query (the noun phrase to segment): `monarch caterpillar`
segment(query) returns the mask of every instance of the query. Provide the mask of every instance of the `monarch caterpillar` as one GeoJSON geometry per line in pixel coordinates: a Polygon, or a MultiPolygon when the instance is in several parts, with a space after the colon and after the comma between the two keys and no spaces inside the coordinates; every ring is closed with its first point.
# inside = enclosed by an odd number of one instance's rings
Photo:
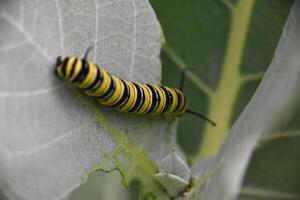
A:
{"type": "Polygon", "coordinates": [[[89,53],[92,48],[90,46],[87,50],[83,58],[78,58],[74,56],[66,57],[58,56],[55,67],[55,74],[59,77],[64,79],[70,82],[83,91],[87,95],[96,98],[101,104],[109,106],[123,112],[127,112],[141,114],[161,115],[180,116],[186,112],[200,117],[208,121],[215,126],[215,123],[206,117],[187,108],[187,101],[185,96],[181,90],[174,88],[159,85],[130,82],[116,77],[107,72],[105,69],[88,60],[87,59],[89,53]]]}

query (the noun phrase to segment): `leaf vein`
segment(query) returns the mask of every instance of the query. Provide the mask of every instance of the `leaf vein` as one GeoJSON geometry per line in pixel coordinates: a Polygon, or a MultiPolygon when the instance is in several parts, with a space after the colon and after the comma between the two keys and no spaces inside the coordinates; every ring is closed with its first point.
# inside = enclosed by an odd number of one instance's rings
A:
{"type": "Polygon", "coordinates": [[[133,31],[133,48],[131,58],[131,65],[129,71],[129,75],[128,79],[131,80],[134,66],[135,65],[135,61],[136,45],[136,32],[137,24],[136,20],[137,14],[135,2],[135,0],[130,1],[132,2],[133,10],[134,14],[133,31]]]}
{"type": "Polygon", "coordinates": [[[12,25],[21,33],[25,36],[26,39],[46,60],[50,62],[51,61],[52,61],[51,57],[43,47],[41,47],[39,43],[27,32],[24,28],[8,15],[6,13],[2,13],[2,17],[6,20],[12,25]]]}
{"type": "Polygon", "coordinates": [[[62,21],[62,17],[60,9],[61,9],[60,6],[60,4],[58,0],[54,0],[56,8],[58,21],[59,37],[60,43],[60,47],[61,55],[63,55],[65,50],[64,49],[64,40],[63,36],[62,21]]]}

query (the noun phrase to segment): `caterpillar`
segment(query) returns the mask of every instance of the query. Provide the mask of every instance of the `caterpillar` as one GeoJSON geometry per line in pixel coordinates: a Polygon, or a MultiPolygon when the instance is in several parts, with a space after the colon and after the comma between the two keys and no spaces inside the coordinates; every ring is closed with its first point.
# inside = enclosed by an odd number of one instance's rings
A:
{"type": "Polygon", "coordinates": [[[66,57],[58,56],[55,66],[55,74],[59,77],[73,84],[87,95],[95,98],[100,104],[108,106],[120,111],[125,112],[141,114],[157,115],[180,116],[187,112],[200,117],[208,121],[215,126],[215,123],[206,117],[199,113],[192,111],[187,108],[187,101],[186,97],[180,89],[152,84],[137,83],[124,80],[113,76],[102,67],[92,62],[87,60],[88,54],[92,48],[90,46],[87,50],[83,58],[80,58],[73,56],[66,57]]]}

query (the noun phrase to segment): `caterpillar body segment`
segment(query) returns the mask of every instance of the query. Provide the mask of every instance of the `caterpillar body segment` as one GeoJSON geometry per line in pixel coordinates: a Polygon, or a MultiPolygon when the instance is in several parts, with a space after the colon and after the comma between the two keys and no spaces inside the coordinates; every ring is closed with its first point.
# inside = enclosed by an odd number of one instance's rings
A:
{"type": "Polygon", "coordinates": [[[99,66],[92,62],[86,60],[86,55],[83,59],[72,56],[68,57],[58,57],[55,69],[55,72],[57,76],[70,82],[83,91],[87,95],[96,98],[99,103],[111,107],[120,111],[140,114],[161,115],[180,116],[187,111],[187,103],[186,98],[182,92],[177,89],[158,85],[130,82],[116,77],[107,72],[104,68],[99,66]]]}

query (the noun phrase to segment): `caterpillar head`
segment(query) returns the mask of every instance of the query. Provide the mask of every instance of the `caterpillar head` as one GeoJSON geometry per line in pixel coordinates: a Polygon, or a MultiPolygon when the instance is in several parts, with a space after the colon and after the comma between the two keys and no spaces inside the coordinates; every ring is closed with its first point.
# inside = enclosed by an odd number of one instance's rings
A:
{"type": "Polygon", "coordinates": [[[58,56],[60,57],[57,57],[55,67],[55,74],[59,77],[64,77],[63,71],[62,70],[63,66],[62,66],[64,59],[62,56],[58,56]]]}

